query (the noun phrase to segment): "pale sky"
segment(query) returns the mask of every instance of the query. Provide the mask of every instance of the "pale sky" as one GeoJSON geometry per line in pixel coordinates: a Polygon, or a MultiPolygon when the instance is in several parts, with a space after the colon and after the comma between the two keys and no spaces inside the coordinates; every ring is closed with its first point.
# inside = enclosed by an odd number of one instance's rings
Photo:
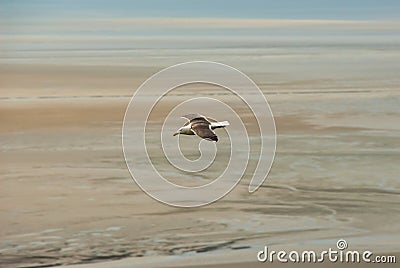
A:
{"type": "Polygon", "coordinates": [[[0,0],[0,18],[10,17],[24,19],[51,17],[63,17],[82,18],[95,17],[99,18],[116,17],[178,17],[235,18],[257,18],[280,19],[296,19],[363,20],[389,20],[398,19],[400,15],[400,1],[396,0],[278,0],[257,0],[235,1],[207,0],[196,1],[190,0],[149,0],[143,1],[117,0],[113,1],[99,0],[59,0],[55,1],[51,0],[40,1],[36,0],[0,0]]]}

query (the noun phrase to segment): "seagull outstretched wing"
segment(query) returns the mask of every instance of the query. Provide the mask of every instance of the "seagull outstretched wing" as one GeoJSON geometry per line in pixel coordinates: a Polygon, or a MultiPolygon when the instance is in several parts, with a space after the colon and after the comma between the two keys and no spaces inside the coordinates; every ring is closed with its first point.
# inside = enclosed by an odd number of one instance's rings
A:
{"type": "Polygon", "coordinates": [[[210,123],[207,121],[200,120],[196,121],[197,120],[192,120],[196,122],[192,122],[191,125],[191,129],[200,137],[204,139],[217,142],[218,140],[218,138],[214,131],[212,131],[210,127],[210,123]]]}

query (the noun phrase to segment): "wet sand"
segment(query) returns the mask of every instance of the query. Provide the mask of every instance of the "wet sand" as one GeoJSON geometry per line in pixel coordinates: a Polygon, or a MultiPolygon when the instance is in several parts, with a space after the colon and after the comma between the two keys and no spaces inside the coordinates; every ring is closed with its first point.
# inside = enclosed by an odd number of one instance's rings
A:
{"type": "MultiPolygon", "coordinates": [[[[3,73],[6,83],[2,86],[0,104],[0,185],[0,262],[2,267],[30,267],[81,264],[85,267],[241,267],[261,267],[269,264],[256,264],[256,253],[268,244],[275,249],[323,250],[335,246],[338,238],[345,238],[352,250],[370,250],[375,253],[399,255],[400,188],[398,182],[400,151],[397,145],[400,134],[398,107],[400,96],[397,89],[358,88],[350,90],[339,88],[321,93],[321,81],[317,80],[306,91],[300,81],[296,89],[294,83],[284,91],[271,90],[271,85],[259,81],[275,115],[278,142],[276,157],[268,179],[255,194],[247,194],[249,173],[233,191],[221,200],[208,206],[192,209],[175,208],[161,204],[144,194],[131,178],[124,161],[121,142],[121,130],[124,113],[133,90],[156,68],[132,69],[134,78],[116,67],[107,78],[107,68],[92,69],[88,79],[60,68],[54,68],[54,81],[47,81],[46,75],[51,67],[21,69],[17,65],[8,73],[3,73]],[[56,90],[54,85],[64,85],[68,90],[56,90]],[[49,84],[47,90],[42,87],[46,80],[49,84]],[[86,90],[78,90],[81,81],[86,90]],[[123,77],[115,80],[112,75],[123,77]],[[71,80],[75,75],[80,79],[71,80]]],[[[155,127],[165,110],[161,107],[153,116],[155,127]]],[[[254,125],[249,124],[251,136],[256,139],[254,125]]],[[[167,108],[176,96],[165,100],[167,108]]],[[[220,95],[219,99],[228,100],[230,95],[220,95]]],[[[247,117],[246,110],[241,109],[242,116],[247,117]]]]}

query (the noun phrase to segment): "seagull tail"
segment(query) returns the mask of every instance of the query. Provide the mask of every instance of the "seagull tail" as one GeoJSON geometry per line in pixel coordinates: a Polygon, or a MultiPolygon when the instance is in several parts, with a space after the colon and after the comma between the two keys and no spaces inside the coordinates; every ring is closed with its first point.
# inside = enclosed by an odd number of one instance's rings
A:
{"type": "Polygon", "coordinates": [[[213,129],[218,128],[222,128],[230,125],[228,121],[222,121],[220,122],[212,122],[211,124],[211,128],[213,129]]]}

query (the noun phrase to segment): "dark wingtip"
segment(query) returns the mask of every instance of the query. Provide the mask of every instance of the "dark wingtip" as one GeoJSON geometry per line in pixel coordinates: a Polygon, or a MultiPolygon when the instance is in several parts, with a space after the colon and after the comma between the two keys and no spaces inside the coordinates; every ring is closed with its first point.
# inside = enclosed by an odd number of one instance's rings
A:
{"type": "Polygon", "coordinates": [[[205,137],[206,140],[216,142],[218,141],[218,137],[216,136],[212,136],[214,137],[206,138],[205,137]]]}

